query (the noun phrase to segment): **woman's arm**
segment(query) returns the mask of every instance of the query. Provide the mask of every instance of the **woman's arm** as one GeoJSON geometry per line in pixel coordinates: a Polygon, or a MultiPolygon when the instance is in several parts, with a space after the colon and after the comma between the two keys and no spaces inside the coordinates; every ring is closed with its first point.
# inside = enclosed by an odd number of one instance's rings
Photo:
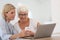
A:
{"type": "Polygon", "coordinates": [[[3,40],[9,40],[9,38],[12,34],[7,33],[5,29],[6,28],[2,28],[4,27],[0,25],[0,31],[1,29],[0,35],[2,39],[3,40]]]}
{"type": "Polygon", "coordinates": [[[7,32],[5,33],[3,29],[2,31],[1,38],[4,40],[16,39],[16,38],[25,37],[25,32],[24,31],[20,33],[12,35],[13,34],[8,34],[7,32]]]}
{"type": "Polygon", "coordinates": [[[24,37],[26,36],[25,30],[21,30],[23,31],[17,34],[12,35],[10,38],[10,39],[14,39],[24,37]]]}

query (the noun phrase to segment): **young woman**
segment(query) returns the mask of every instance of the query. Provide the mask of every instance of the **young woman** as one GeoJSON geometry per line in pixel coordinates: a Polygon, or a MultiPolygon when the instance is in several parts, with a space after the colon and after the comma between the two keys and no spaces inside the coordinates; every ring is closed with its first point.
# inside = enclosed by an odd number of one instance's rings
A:
{"type": "Polygon", "coordinates": [[[8,40],[12,39],[17,38],[19,34],[14,34],[16,33],[13,27],[14,26],[10,24],[10,21],[14,19],[15,15],[15,7],[11,4],[5,4],[5,5],[2,12],[2,18],[0,18],[0,27],[2,32],[1,33],[0,31],[2,40],[8,40]]]}

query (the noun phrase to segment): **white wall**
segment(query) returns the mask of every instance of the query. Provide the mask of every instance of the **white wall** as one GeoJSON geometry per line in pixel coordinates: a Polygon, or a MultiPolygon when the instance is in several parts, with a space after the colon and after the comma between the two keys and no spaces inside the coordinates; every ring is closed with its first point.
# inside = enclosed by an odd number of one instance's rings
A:
{"type": "MultiPolygon", "coordinates": [[[[28,6],[28,9],[29,7],[33,18],[39,20],[41,22],[50,21],[51,20],[51,16],[50,12],[51,14],[50,7],[50,0],[0,0],[0,9],[2,9],[2,6],[7,3],[11,3],[15,5],[17,8],[18,3],[20,3],[28,6]]],[[[17,19],[16,18],[16,20],[17,20],[17,19]]]]}
{"type": "MultiPolygon", "coordinates": [[[[17,8],[18,5],[16,4],[20,3],[28,6],[30,9],[32,15],[30,15],[32,18],[37,19],[41,22],[49,21],[54,20],[52,21],[57,22],[57,24],[55,28],[54,33],[56,32],[60,32],[60,26],[59,28],[60,24],[60,16],[59,18],[60,14],[60,0],[0,0],[0,13],[2,10],[3,5],[7,3],[11,3],[15,5],[17,8]]],[[[14,21],[15,22],[17,19],[14,21]]]]}
{"type": "Polygon", "coordinates": [[[55,28],[54,33],[57,33],[55,32],[60,33],[60,0],[51,0],[51,8],[52,20],[57,23],[55,28]]]}

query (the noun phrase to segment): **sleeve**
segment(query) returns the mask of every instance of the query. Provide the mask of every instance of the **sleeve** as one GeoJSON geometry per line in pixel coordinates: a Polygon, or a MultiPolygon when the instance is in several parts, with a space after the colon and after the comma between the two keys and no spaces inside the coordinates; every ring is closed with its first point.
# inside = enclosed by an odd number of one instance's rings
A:
{"type": "Polygon", "coordinates": [[[3,40],[1,38],[0,36],[0,40],[3,40]]]}
{"type": "Polygon", "coordinates": [[[40,25],[40,24],[39,20],[33,19],[32,19],[31,23],[32,27],[33,28],[31,28],[34,33],[36,33],[38,25],[40,25]]]}
{"type": "Polygon", "coordinates": [[[2,34],[1,27],[0,29],[0,40],[2,40],[1,36],[2,34]]]}
{"type": "Polygon", "coordinates": [[[4,25],[0,24],[0,35],[2,39],[3,40],[9,40],[9,38],[10,38],[12,34],[7,33],[6,29],[5,29],[4,25]]]}

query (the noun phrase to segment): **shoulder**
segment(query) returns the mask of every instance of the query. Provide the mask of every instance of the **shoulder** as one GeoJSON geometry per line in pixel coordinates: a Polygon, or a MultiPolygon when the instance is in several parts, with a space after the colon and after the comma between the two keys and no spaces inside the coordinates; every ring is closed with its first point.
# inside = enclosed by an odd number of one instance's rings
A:
{"type": "Polygon", "coordinates": [[[5,26],[5,24],[6,24],[4,19],[2,18],[0,18],[0,26],[5,26]]]}
{"type": "Polygon", "coordinates": [[[30,21],[36,23],[40,23],[39,20],[30,18],[30,21]]]}
{"type": "Polygon", "coordinates": [[[14,27],[17,27],[18,25],[18,20],[14,25],[14,27]]]}
{"type": "Polygon", "coordinates": [[[36,26],[40,25],[40,21],[36,19],[30,19],[31,24],[32,24],[36,26]]]}

